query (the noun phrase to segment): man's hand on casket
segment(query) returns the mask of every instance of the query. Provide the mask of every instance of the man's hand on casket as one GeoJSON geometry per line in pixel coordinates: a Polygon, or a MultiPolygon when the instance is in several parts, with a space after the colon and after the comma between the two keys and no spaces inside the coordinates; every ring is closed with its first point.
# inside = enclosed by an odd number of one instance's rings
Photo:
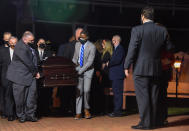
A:
{"type": "Polygon", "coordinates": [[[82,67],[78,66],[74,69],[79,72],[79,71],[81,68],[82,67]]]}
{"type": "Polygon", "coordinates": [[[40,76],[39,72],[37,73],[35,78],[38,79],[40,78],[40,76]]]}
{"type": "Polygon", "coordinates": [[[78,72],[78,75],[82,75],[83,73],[80,69],[78,72]]]}
{"type": "Polygon", "coordinates": [[[81,68],[82,67],[78,66],[74,69],[77,71],[78,75],[81,75],[82,74],[81,69],[81,68]]]}

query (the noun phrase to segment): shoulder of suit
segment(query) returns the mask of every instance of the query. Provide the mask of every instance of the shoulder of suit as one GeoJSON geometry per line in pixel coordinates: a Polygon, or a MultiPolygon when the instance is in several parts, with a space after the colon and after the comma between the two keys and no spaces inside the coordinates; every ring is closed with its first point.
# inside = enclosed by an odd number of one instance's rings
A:
{"type": "Polygon", "coordinates": [[[88,41],[87,44],[89,44],[91,47],[96,48],[94,44],[90,41],[88,41]]]}
{"type": "Polygon", "coordinates": [[[77,41],[75,45],[78,45],[76,46],[80,45],[80,42],[77,41]]]}
{"type": "Polygon", "coordinates": [[[161,30],[166,31],[167,31],[166,27],[155,24],[155,26],[161,30]]]}
{"type": "Polygon", "coordinates": [[[118,48],[124,51],[124,49],[122,45],[120,44],[119,44],[118,48]]]}
{"type": "Polygon", "coordinates": [[[0,48],[0,51],[4,51],[9,49],[9,47],[4,47],[4,46],[0,48]]]}
{"type": "Polygon", "coordinates": [[[138,25],[133,27],[132,30],[135,29],[136,29],[136,30],[141,28],[145,25],[141,24],[143,25],[138,25]]]}

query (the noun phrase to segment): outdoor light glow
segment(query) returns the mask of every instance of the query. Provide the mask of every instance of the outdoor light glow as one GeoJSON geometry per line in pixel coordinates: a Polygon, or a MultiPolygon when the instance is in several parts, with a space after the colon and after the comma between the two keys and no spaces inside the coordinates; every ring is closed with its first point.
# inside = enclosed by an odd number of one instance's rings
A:
{"type": "Polygon", "coordinates": [[[174,66],[177,70],[178,69],[181,67],[181,62],[180,61],[176,61],[174,64],[174,66]]]}

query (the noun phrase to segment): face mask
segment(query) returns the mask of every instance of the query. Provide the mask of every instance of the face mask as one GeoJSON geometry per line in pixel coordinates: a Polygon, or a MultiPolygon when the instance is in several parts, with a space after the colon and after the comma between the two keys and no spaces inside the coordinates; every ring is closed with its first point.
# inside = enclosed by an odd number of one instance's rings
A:
{"type": "Polygon", "coordinates": [[[8,41],[4,41],[4,44],[10,46],[8,41]]]}
{"type": "Polygon", "coordinates": [[[45,43],[41,43],[39,46],[39,48],[44,49],[45,49],[46,46],[45,43]]]}
{"type": "Polygon", "coordinates": [[[30,42],[28,44],[31,48],[35,48],[34,44],[30,42]]]}
{"type": "Polygon", "coordinates": [[[84,44],[88,41],[82,38],[79,38],[79,40],[81,44],[84,44]]]}
{"type": "Polygon", "coordinates": [[[10,48],[14,49],[15,47],[15,45],[10,45],[10,48]]]}

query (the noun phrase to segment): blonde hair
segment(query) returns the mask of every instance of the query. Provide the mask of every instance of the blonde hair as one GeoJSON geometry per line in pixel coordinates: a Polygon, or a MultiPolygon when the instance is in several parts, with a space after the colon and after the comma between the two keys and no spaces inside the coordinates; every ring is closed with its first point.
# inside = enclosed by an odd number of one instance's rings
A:
{"type": "Polygon", "coordinates": [[[109,52],[112,57],[113,51],[113,47],[110,40],[106,40],[105,43],[105,49],[103,50],[102,57],[101,56],[102,60],[106,52],[109,52]]]}

